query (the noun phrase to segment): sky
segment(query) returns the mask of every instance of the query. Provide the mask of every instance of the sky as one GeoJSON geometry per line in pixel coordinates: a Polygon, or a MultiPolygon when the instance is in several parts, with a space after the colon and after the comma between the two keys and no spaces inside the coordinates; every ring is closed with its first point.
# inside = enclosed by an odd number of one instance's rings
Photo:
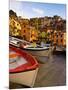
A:
{"type": "Polygon", "coordinates": [[[61,16],[63,19],[66,19],[66,5],[64,4],[56,4],[52,3],[54,4],[50,3],[46,3],[32,2],[22,1],[10,0],[9,5],[9,11],[10,9],[16,12],[18,16],[22,16],[24,18],[29,18],[40,17],[49,16],[53,17],[55,15],[61,16]]]}

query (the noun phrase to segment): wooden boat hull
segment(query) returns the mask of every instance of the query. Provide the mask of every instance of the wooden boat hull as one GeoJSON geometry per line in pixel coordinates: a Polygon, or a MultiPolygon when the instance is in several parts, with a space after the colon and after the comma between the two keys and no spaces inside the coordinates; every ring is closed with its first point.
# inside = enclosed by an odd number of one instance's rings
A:
{"type": "Polygon", "coordinates": [[[23,85],[30,86],[28,87],[33,87],[35,82],[38,70],[38,68],[37,68],[34,70],[29,71],[18,73],[12,73],[14,74],[10,73],[9,76],[9,81],[12,82],[17,83],[23,85]]]}
{"type": "Polygon", "coordinates": [[[52,50],[52,48],[47,48],[45,49],[37,50],[27,49],[23,49],[26,51],[31,54],[35,56],[49,56],[51,54],[52,50]]]}
{"type": "Polygon", "coordinates": [[[34,57],[31,57],[33,56],[17,48],[11,46],[11,50],[13,50],[22,54],[22,56],[23,54],[25,58],[29,58],[28,62],[29,61],[31,60],[32,64],[32,65],[27,67],[28,64],[24,65],[25,66],[21,66],[15,69],[9,70],[10,74],[9,72],[9,81],[12,82],[17,83],[23,85],[30,86],[28,87],[33,87],[34,85],[34,84],[38,70],[38,64],[34,57]],[[27,54],[28,54],[28,55],[27,56],[27,54]],[[34,62],[33,63],[33,61],[34,61],[34,62]]]}

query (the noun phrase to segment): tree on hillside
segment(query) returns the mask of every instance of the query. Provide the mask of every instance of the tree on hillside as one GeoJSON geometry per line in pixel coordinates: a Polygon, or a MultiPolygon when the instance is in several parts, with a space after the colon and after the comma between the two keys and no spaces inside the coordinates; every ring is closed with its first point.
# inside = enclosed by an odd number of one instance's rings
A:
{"type": "Polygon", "coordinates": [[[17,16],[17,14],[12,10],[10,10],[9,13],[10,18],[12,16],[18,17],[17,16]]]}

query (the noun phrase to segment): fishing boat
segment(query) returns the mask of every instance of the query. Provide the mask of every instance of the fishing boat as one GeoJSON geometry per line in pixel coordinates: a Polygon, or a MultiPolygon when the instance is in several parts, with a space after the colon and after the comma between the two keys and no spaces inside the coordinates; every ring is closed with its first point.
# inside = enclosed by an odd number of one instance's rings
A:
{"type": "Polygon", "coordinates": [[[10,43],[12,40],[16,40],[20,42],[17,44],[16,42],[15,45],[12,43],[9,44],[20,48],[23,50],[28,51],[26,52],[33,54],[31,55],[42,56],[49,56],[50,54],[53,50],[53,49],[54,48],[50,47],[51,46],[46,44],[44,47],[37,44],[36,44],[35,48],[32,44],[33,43],[27,42],[28,41],[18,39],[14,37],[11,37],[10,43]]]}
{"type": "Polygon", "coordinates": [[[24,46],[22,42],[22,45],[20,47],[21,49],[26,51],[31,54],[35,56],[49,56],[52,50],[52,47],[44,46],[46,47],[41,47],[40,45],[36,45],[36,47],[31,46],[33,45],[24,46]]]}
{"type": "Polygon", "coordinates": [[[10,49],[9,54],[10,52],[9,56],[10,60],[9,59],[10,67],[10,73],[13,72],[18,72],[30,70],[35,69],[38,65],[37,60],[31,55],[21,50],[14,47],[10,46],[10,49]]]}
{"type": "Polygon", "coordinates": [[[33,87],[36,77],[38,70],[38,63],[36,59],[31,55],[18,48],[16,48],[12,46],[10,46],[9,51],[9,74],[10,72],[9,77],[9,81],[14,82],[20,84],[27,85],[25,86],[33,87]]]}

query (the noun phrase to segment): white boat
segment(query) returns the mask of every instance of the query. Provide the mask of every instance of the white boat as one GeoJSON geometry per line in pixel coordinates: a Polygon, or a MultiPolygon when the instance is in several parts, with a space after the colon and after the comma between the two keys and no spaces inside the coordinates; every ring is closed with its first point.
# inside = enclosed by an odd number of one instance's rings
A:
{"type": "Polygon", "coordinates": [[[20,42],[18,40],[12,39],[10,41],[9,39],[9,44],[13,45],[17,47],[20,47],[20,42]]]}
{"type": "Polygon", "coordinates": [[[49,47],[51,46],[46,44],[45,47],[41,46],[37,44],[36,43],[36,47],[33,47],[32,43],[28,42],[24,40],[16,39],[18,38],[13,37],[9,37],[11,38],[10,41],[11,42],[12,40],[16,40],[19,41],[17,45],[15,42],[15,45],[13,43],[10,43],[10,44],[15,46],[21,48],[23,50],[25,50],[33,55],[44,56],[49,56],[52,51],[52,47],[49,47]]]}

